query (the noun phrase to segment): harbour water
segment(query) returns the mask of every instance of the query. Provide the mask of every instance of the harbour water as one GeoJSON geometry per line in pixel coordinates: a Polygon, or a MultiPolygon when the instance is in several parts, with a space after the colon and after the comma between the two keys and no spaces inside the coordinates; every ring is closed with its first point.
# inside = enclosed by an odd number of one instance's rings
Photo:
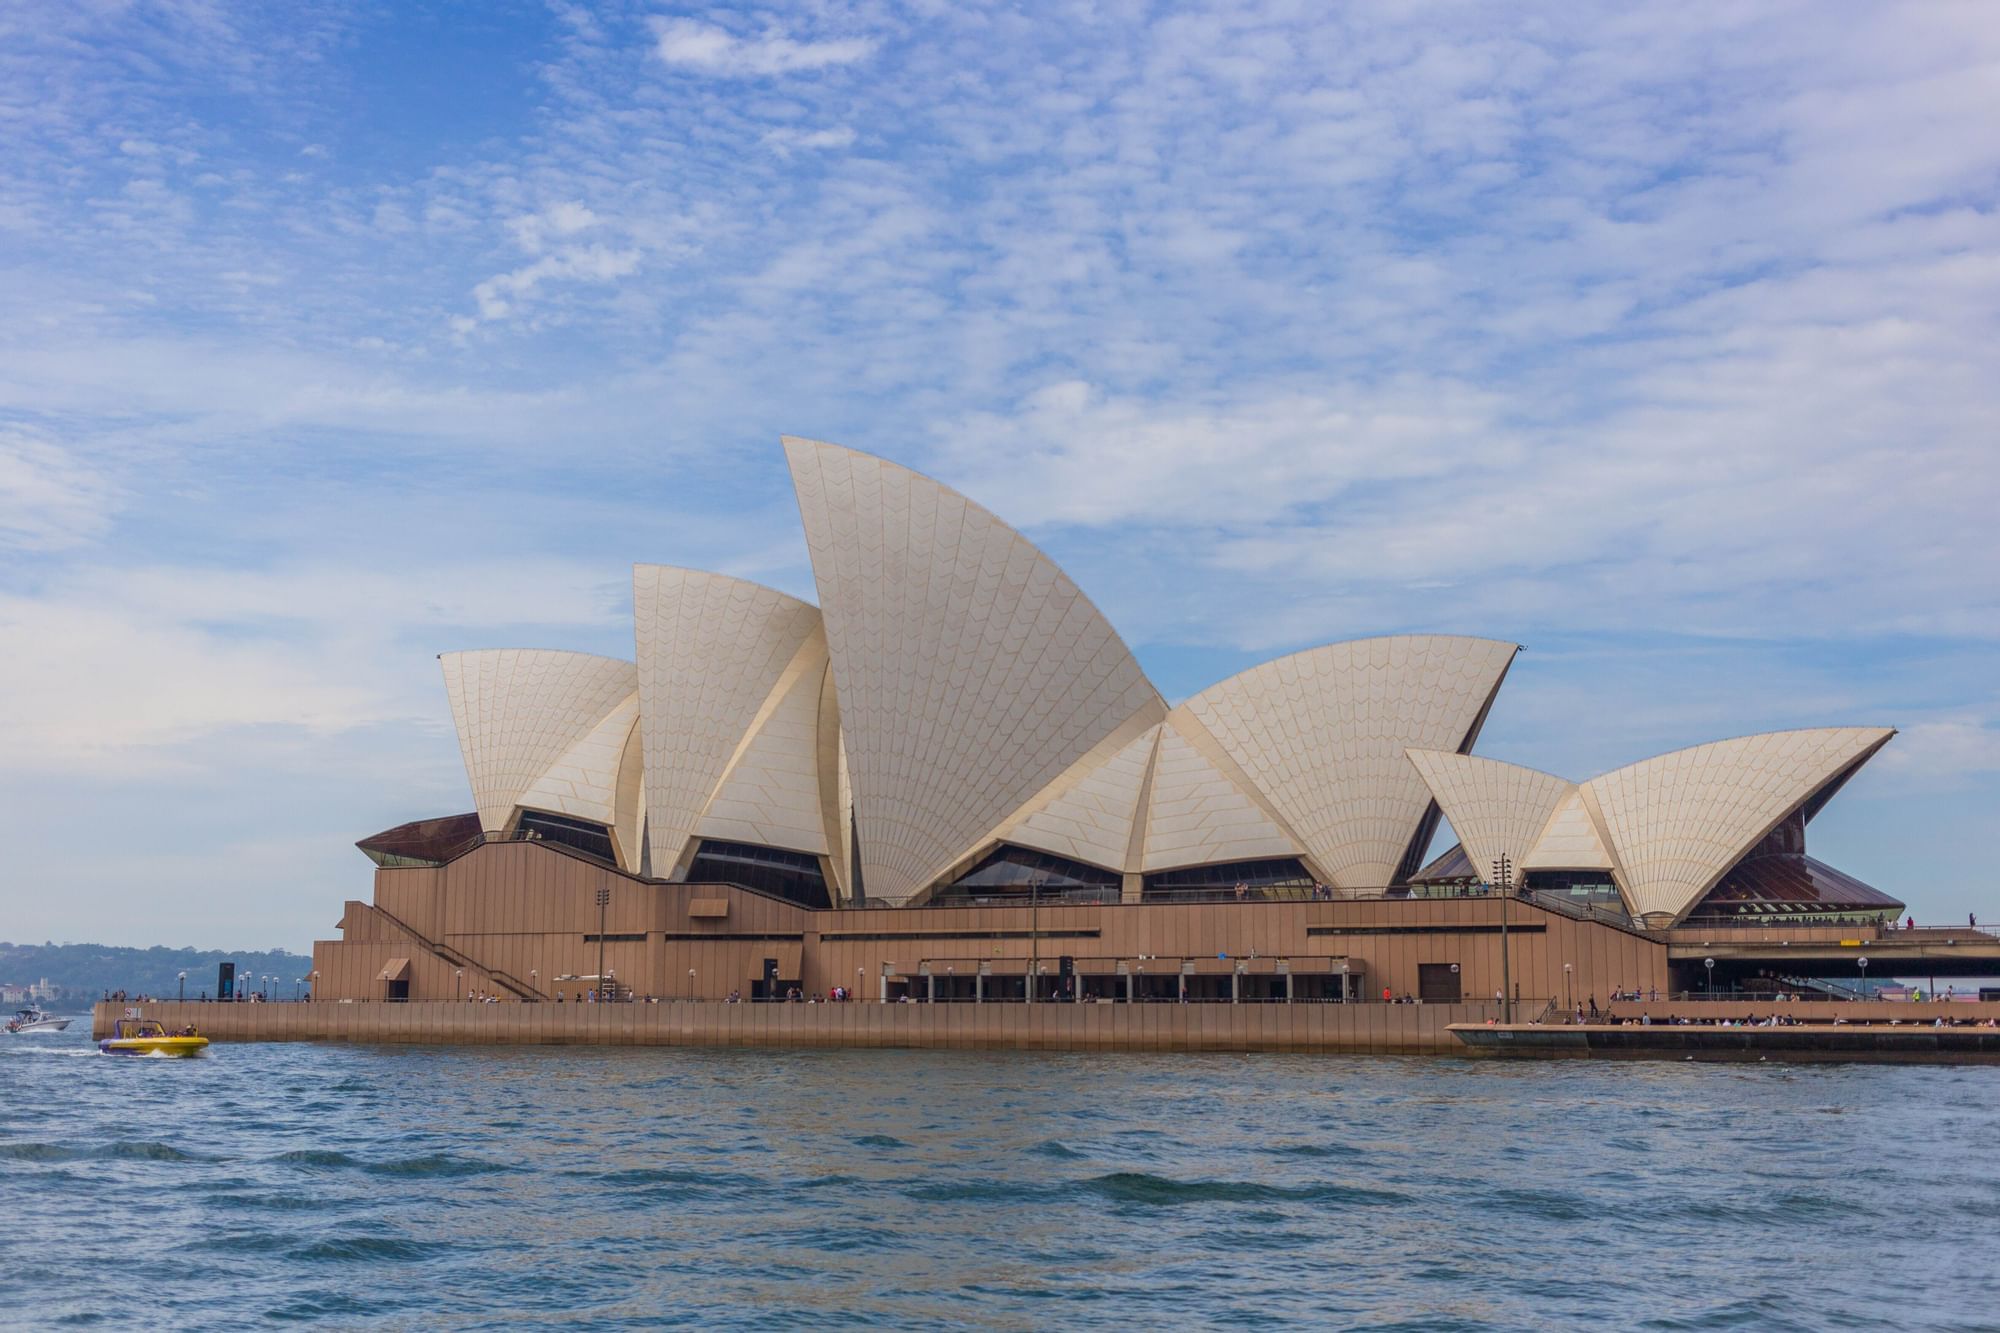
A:
{"type": "Polygon", "coordinates": [[[2000,1319],[2000,1070],[1984,1067],[1507,1063],[1428,1058],[241,1045],[185,1061],[98,1056],[81,1021],[62,1035],[0,1040],[0,1321],[11,1327],[236,1327],[283,1320],[378,1328],[923,1326],[1068,1328],[1280,1323],[1383,1328],[1993,1328],[2000,1319]]]}

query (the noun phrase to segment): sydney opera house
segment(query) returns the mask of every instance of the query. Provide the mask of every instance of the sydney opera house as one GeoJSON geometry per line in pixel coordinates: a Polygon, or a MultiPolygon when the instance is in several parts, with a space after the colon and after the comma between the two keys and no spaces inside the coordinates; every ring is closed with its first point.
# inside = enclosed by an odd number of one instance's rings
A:
{"type": "Polygon", "coordinates": [[[1492,999],[1506,985],[1524,1000],[1713,984],[1715,940],[1835,938],[1895,916],[1899,902],[1806,853],[1806,828],[1893,731],[1831,726],[1714,741],[1576,781],[1472,753],[1518,646],[1481,638],[1403,635],[1335,643],[1279,657],[1170,704],[1093,602],[1032,543],[965,495],[883,459],[821,442],[786,439],[819,605],[726,575],[648,564],[634,568],[632,660],[538,648],[445,654],[441,674],[470,784],[472,812],[403,824],[359,844],[377,864],[373,901],[348,903],[339,938],[316,946],[319,997],[370,1000],[486,995],[545,1002],[588,995],[761,999],[842,994],[865,1000],[1047,1001],[1492,999]],[[1430,859],[1442,818],[1457,841],[1430,859]]]}

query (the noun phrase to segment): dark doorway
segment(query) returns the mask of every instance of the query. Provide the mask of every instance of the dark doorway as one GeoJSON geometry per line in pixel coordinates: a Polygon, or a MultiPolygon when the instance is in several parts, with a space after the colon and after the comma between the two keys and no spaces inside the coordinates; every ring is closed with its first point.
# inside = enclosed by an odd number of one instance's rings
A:
{"type": "Polygon", "coordinates": [[[1419,964],[1419,997],[1423,1002],[1456,1003],[1461,1000],[1460,973],[1455,964],[1419,964]]]}

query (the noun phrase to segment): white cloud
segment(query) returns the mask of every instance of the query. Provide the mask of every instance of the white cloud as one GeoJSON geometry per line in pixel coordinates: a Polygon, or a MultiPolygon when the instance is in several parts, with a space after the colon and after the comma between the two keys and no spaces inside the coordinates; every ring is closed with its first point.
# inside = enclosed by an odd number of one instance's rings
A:
{"type": "Polygon", "coordinates": [[[0,549],[54,551],[81,546],[108,529],[117,490],[108,475],[50,440],[0,426],[0,549]]]}
{"type": "Polygon", "coordinates": [[[558,280],[606,283],[637,271],[642,257],[636,249],[615,249],[597,245],[565,248],[522,267],[481,282],[472,290],[480,319],[490,321],[504,318],[547,281],[558,280]]]}
{"type": "Polygon", "coordinates": [[[507,225],[519,247],[529,254],[540,254],[548,237],[567,237],[599,225],[600,219],[588,208],[578,201],[563,201],[551,205],[536,213],[514,218],[507,225]]]}
{"type": "Polygon", "coordinates": [[[405,636],[435,636],[441,627],[513,625],[528,619],[573,635],[620,620],[621,572],[550,560],[389,570],[329,565],[259,571],[149,566],[81,571],[36,594],[0,595],[0,770],[123,773],[183,769],[198,761],[202,741],[233,729],[270,726],[323,736],[397,722],[438,720],[433,678],[405,636]]]}
{"type": "Polygon", "coordinates": [[[877,45],[872,39],[854,38],[800,42],[774,32],[751,38],[738,37],[723,28],[696,20],[655,18],[652,22],[657,56],[668,65],[726,77],[759,77],[822,69],[857,62],[872,55],[877,45]]]}
{"type": "Polygon", "coordinates": [[[1974,774],[2000,772],[2000,719],[1965,714],[1915,721],[1903,727],[1894,743],[1884,751],[1879,763],[1884,769],[1927,779],[1952,779],[1974,774]]]}
{"type": "Polygon", "coordinates": [[[856,131],[847,125],[829,128],[809,131],[791,127],[783,127],[767,132],[761,140],[765,145],[782,154],[795,150],[821,150],[847,148],[857,141],[856,131]]]}

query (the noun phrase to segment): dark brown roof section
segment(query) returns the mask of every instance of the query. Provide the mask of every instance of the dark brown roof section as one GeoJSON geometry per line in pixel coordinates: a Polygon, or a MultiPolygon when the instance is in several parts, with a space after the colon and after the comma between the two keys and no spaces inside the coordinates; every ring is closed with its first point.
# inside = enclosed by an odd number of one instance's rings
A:
{"type": "Polygon", "coordinates": [[[1690,915],[1691,919],[1862,912],[1898,913],[1906,906],[1878,889],[1805,853],[1805,825],[1811,814],[1802,808],[1776,826],[1764,840],[1732,868],[1690,915]]]}
{"type": "Polygon", "coordinates": [[[482,838],[482,829],[478,815],[471,812],[409,822],[359,840],[356,846],[378,864],[385,867],[442,864],[482,838]]]}
{"type": "Polygon", "coordinates": [[[1454,843],[1451,847],[1411,877],[1410,882],[1414,884],[1481,882],[1482,877],[1478,869],[1472,865],[1461,844],[1454,843]]]}

